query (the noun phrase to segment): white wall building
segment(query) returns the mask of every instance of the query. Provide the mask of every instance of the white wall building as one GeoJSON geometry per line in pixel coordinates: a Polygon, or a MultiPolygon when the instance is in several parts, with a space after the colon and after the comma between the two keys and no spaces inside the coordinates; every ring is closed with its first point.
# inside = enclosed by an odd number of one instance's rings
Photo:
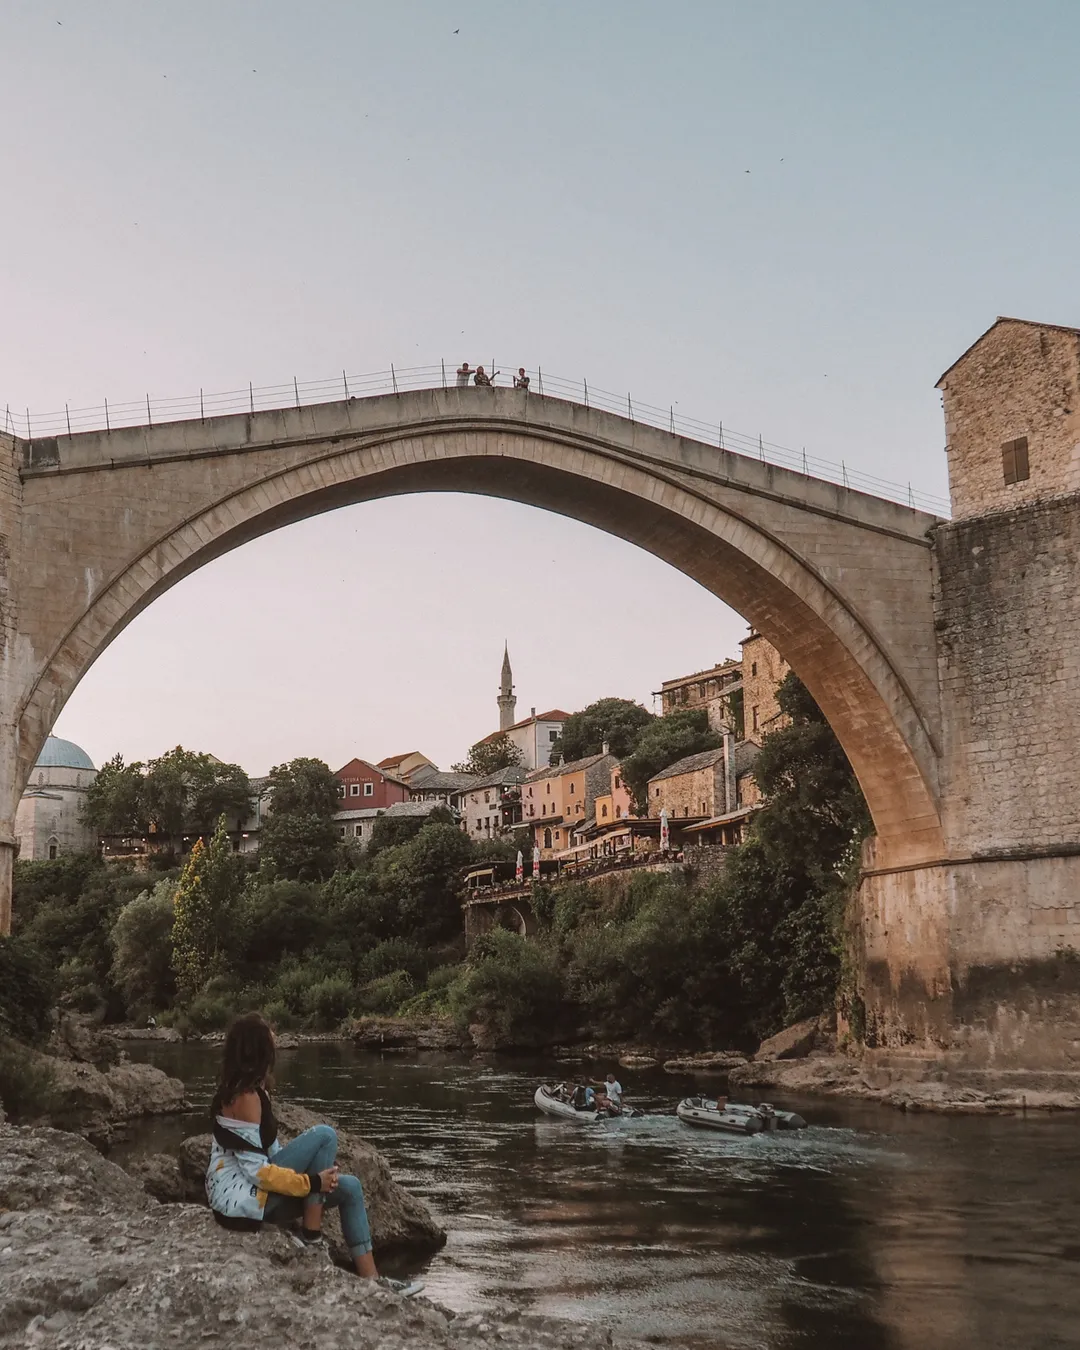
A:
{"type": "Polygon", "coordinates": [[[48,736],[16,811],[15,832],[20,860],[40,861],[94,849],[96,842],[94,831],[82,823],[81,815],[87,789],[96,777],[97,771],[86,752],[73,743],[54,736],[48,736]]]}

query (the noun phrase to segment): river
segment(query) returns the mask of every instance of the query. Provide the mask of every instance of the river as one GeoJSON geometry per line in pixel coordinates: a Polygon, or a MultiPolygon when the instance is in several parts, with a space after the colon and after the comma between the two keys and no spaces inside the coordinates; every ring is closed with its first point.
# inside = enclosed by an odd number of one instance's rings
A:
{"type": "MultiPolygon", "coordinates": [[[[983,1119],[904,1114],[869,1104],[823,1099],[783,1099],[811,1122],[807,1131],[743,1138],[694,1132],[669,1112],[693,1083],[667,1074],[619,1071],[627,1093],[650,1113],[640,1120],[581,1126],[540,1117],[531,1099],[537,1081],[566,1076],[574,1067],[545,1060],[376,1056],[344,1044],[315,1043],[279,1053],[277,1091],[362,1133],[385,1151],[399,1180],[430,1202],[449,1230],[448,1244],[422,1268],[430,1296],[455,1310],[507,1304],[601,1324],[659,1344],[741,1350],[1048,1350],[1080,1345],[1080,1122],[1073,1116],[983,1119]]],[[[220,1048],[196,1044],[132,1045],[131,1057],[149,1060],[186,1081],[193,1103],[208,1101],[220,1048]]],[[[141,1129],[134,1146],[149,1151],[203,1123],[164,1121],[141,1129]]],[[[598,1077],[612,1065],[589,1066],[598,1077]]]]}

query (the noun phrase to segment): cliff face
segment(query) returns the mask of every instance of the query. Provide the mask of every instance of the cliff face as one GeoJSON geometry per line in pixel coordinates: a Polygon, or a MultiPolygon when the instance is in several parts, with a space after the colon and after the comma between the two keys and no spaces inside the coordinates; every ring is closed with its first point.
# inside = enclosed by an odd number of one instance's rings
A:
{"type": "MultiPolygon", "coordinates": [[[[314,1350],[463,1350],[569,1347],[580,1343],[580,1329],[515,1313],[454,1316],[423,1300],[406,1301],[333,1265],[325,1251],[296,1248],[281,1229],[241,1235],[218,1229],[205,1206],[156,1203],[137,1180],[104,1158],[81,1137],[46,1128],[16,1128],[0,1124],[0,1345],[5,1350],[145,1350],[156,1346],[200,1347],[235,1344],[302,1345],[314,1350]]],[[[606,1334],[589,1329],[594,1344],[610,1344],[606,1334]]]]}

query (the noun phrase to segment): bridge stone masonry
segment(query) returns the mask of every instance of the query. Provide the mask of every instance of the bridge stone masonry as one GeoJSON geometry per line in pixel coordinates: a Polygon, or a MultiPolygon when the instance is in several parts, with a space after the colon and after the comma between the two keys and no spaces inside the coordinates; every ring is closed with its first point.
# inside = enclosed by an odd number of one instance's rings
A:
{"type": "Polygon", "coordinates": [[[349,503],[420,491],[471,492],[525,502],[604,529],[661,557],[732,606],[778,647],[813,693],[852,760],[876,826],[851,912],[855,1027],[871,1046],[914,1049],[956,1065],[1066,1070],[1080,1054],[1080,862],[1075,731],[1080,715],[1080,604],[1075,572],[1080,540],[1080,432],[1076,424],[1080,339],[1077,331],[1001,320],[943,378],[955,521],[938,517],[575,403],[511,389],[443,388],[42,439],[0,438],[0,932],[9,929],[14,812],[32,765],[59,711],[94,660],[134,616],[182,577],[238,545],[293,521],[349,503]]]}

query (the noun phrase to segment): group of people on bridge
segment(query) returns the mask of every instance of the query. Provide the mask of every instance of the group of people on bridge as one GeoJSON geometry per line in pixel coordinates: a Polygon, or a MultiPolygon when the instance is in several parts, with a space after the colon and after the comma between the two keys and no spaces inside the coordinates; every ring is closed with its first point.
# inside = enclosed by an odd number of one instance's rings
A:
{"type": "MultiPolygon", "coordinates": [[[[477,387],[493,387],[495,378],[502,372],[493,370],[488,374],[482,365],[477,366],[474,371],[466,360],[458,369],[456,373],[456,386],[460,388],[467,387],[471,379],[473,384],[477,387]]],[[[513,378],[513,388],[528,392],[530,385],[530,378],[526,373],[525,368],[521,367],[513,378]]]]}

